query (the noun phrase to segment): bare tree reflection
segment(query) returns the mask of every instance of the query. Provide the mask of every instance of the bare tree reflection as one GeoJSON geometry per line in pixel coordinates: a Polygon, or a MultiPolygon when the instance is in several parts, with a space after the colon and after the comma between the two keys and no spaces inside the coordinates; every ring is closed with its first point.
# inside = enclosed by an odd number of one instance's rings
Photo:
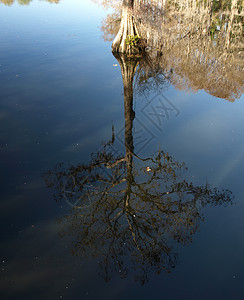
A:
{"type": "Polygon", "coordinates": [[[133,122],[135,115],[133,108],[133,79],[139,58],[129,58],[124,55],[117,54],[116,57],[121,67],[124,86],[125,140],[124,144],[125,150],[124,155],[117,155],[113,147],[116,138],[113,133],[111,140],[103,145],[102,149],[91,155],[90,163],[74,165],[67,168],[61,165],[46,174],[45,179],[49,187],[53,187],[56,191],[56,199],[65,200],[71,207],[71,213],[59,220],[63,225],[63,235],[73,236],[72,254],[83,257],[95,257],[99,259],[100,271],[106,281],[110,280],[113,273],[118,272],[123,279],[130,271],[136,280],[143,284],[149,280],[150,274],[155,273],[159,274],[163,269],[170,273],[177,263],[177,253],[173,250],[176,243],[183,245],[191,243],[193,235],[198,229],[203,217],[201,209],[208,205],[220,205],[231,202],[231,192],[227,190],[219,191],[208,184],[201,186],[196,185],[187,179],[187,169],[184,163],[177,162],[170,154],[159,149],[154,155],[146,158],[139,157],[134,151],[133,132],[133,122]]]}

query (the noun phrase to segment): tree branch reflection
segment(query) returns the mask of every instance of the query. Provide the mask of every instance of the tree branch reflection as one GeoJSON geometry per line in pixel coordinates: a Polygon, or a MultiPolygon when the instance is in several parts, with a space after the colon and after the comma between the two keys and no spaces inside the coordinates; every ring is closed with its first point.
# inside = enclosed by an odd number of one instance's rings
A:
{"type": "Polygon", "coordinates": [[[140,157],[134,151],[133,130],[133,122],[135,115],[133,108],[133,78],[139,63],[139,58],[132,58],[119,54],[115,55],[121,67],[124,86],[124,102],[125,130],[124,155],[119,155],[112,149],[116,139],[113,133],[111,141],[105,143],[101,149],[92,154],[89,163],[74,165],[67,167],[61,164],[54,170],[47,172],[45,179],[48,186],[56,189],[56,200],[65,200],[71,207],[70,213],[59,221],[63,224],[63,235],[73,236],[72,253],[83,258],[88,257],[95,257],[99,259],[100,273],[106,281],[110,280],[113,273],[118,272],[123,279],[131,272],[136,280],[143,284],[149,280],[151,274],[155,273],[159,274],[163,270],[171,272],[178,262],[177,253],[173,250],[176,244],[186,245],[191,243],[194,234],[203,220],[202,208],[208,205],[219,205],[231,203],[232,199],[231,191],[225,190],[220,191],[215,188],[211,188],[209,184],[197,185],[187,179],[187,168],[185,164],[177,161],[168,153],[159,149],[154,155],[144,158],[140,157]]]}

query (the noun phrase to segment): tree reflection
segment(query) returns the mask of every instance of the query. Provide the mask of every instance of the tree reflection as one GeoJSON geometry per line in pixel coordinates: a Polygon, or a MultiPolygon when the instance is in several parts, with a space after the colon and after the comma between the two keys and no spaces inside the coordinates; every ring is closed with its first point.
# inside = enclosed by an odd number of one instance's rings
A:
{"type": "MultiPolygon", "coordinates": [[[[178,89],[196,92],[202,89],[213,96],[231,101],[240,98],[244,90],[243,79],[243,44],[244,40],[243,13],[243,0],[208,0],[204,1],[184,0],[91,0],[107,9],[112,7],[115,12],[107,16],[101,27],[105,40],[113,40],[112,48],[114,52],[126,53],[132,55],[146,51],[147,55],[151,61],[151,65],[157,70],[161,69],[166,76],[171,78],[171,83],[178,89]],[[140,37],[139,41],[133,42],[135,37],[140,37]]],[[[0,0],[1,4],[12,5],[15,0],[0,0]]],[[[32,0],[18,0],[18,4],[29,4],[32,0]]],[[[58,3],[60,0],[45,0],[51,3],[58,3]]]]}
{"type": "MultiPolygon", "coordinates": [[[[202,89],[213,96],[233,101],[241,96],[243,92],[243,41],[243,1],[234,0],[216,1],[175,0],[171,1],[149,1],[130,0],[122,2],[122,14],[119,13],[118,6],[115,14],[109,15],[103,22],[102,28],[105,40],[113,40],[112,51],[133,54],[131,47],[125,43],[128,35],[139,35],[146,46],[146,52],[154,69],[161,69],[165,75],[170,76],[172,85],[181,90],[190,90],[194,92],[202,89]],[[133,17],[132,26],[124,23],[133,17]],[[128,31],[128,26],[133,28],[128,31]]],[[[107,1],[106,5],[113,2],[107,1]]]]}
{"type": "Polygon", "coordinates": [[[177,162],[170,154],[159,149],[154,155],[146,158],[139,157],[134,151],[133,130],[133,122],[135,115],[133,108],[133,78],[141,58],[130,58],[123,54],[115,54],[121,68],[124,86],[124,105],[125,125],[124,154],[119,156],[113,148],[116,138],[113,132],[111,141],[104,144],[102,148],[92,155],[89,163],[74,165],[66,168],[62,164],[55,169],[46,173],[45,178],[48,186],[56,189],[56,199],[65,200],[71,207],[70,213],[59,221],[63,224],[63,234],[73,238],[72,251],[73,255],[84,257],[95,257],[99,260],[100,272],[106,281],[110,280],[114,272],[118,272],[123,279],[131,272],[136,280],[143,284],[149,280],[150,274],[155,273],[159,274],[163,269],[170,273],[177,263],[177,254],[174,250],[175,244],[185,245],[191,243],[193,235],[198,229],[203,217],[201,209],[208,205],[220,205],[231,202],[231,192],[227,190],[219,191],[208,184],[199,186],[187,179],[187,169],[184,163],[177,162]]]}

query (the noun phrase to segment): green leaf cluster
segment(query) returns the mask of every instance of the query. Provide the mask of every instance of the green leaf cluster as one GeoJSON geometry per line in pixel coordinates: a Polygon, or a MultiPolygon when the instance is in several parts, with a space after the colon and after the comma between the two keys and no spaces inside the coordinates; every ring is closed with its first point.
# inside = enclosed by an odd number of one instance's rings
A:
{"type": "Polygon", "coordinates": [[[133,36],[135,35],[128,35],[125,41],[126,44],[131,46],[134,47],[138,47],[140,39],[140,36],[138,35],[133,36]]]}

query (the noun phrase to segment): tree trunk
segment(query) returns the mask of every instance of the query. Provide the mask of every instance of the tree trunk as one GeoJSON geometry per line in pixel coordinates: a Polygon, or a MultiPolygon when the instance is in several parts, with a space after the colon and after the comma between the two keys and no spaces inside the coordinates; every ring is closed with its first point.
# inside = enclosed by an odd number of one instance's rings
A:
{"type": "Polygon", "coordinates": [[[126,38],[129,36],[139,36],[139,34],[135,21],[135,16],[133,15],[134,11],[134,4],[135,0],[123,0],[122,7],[122,15],[120,27],[119,31],[114,40],[112,46],[112,51],[116,53],[121,53],[134,54],[139,52],[139,50],[131,45],[126,44],[126,38]]]}

